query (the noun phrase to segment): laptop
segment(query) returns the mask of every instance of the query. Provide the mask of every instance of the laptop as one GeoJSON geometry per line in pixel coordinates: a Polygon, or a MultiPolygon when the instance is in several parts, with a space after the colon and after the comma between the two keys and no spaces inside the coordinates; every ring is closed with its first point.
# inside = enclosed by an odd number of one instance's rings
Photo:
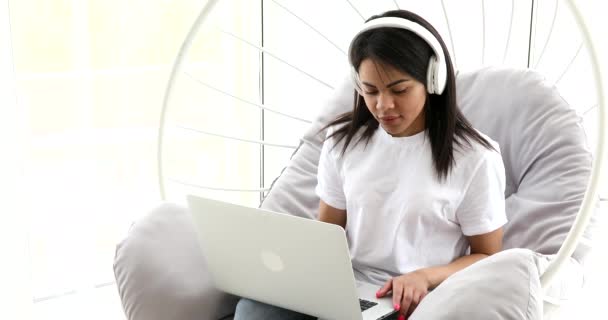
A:
{"type": "Polygon", "coordinates": [[[325,319],[371,320],[384,319],[395,313],[390,295],[379,299],[375,295],[379,286],[355,281],[344,229],[336,225],[299,217],[202,198],[191,195],[186,198],[197,230],[201,248],[206,259],[212,282],[219,290],[243,297],[325,319]]]}

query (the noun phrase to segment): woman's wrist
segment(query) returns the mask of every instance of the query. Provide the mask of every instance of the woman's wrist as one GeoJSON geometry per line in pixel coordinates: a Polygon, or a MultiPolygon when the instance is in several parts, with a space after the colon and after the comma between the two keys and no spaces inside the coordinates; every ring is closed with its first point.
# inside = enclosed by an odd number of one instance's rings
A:
{"type": "Polygon", "coordinates": [[[415,271],[413,272],[419,275],[423,278],[427,285],[427,288],[431,289],[434,288],[440,284],[438,273],[439,272],[437,269],[442,267],[431,267],[427,268],[423,268],[415,271]]]}
{"type": "Polygon", "coordinates": [[[461,270],[482,259],[489,255],[483,254],[471,254],[457,259],[450,264],[432,267],[424,268],[414,271],[415,272],[420,274],[425,280],[428,284],[428,289],[433,289],[441,284],[445,280],[454,273],[461,270]]]}

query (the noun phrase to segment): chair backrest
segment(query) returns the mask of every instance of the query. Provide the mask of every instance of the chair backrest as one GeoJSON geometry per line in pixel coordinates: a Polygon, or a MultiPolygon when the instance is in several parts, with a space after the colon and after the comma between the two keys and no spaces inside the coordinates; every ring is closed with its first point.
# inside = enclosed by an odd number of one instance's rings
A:
{"type": "MultiPolygon", "coordinates": [[[[504,161],[507,181],[505,193],[507,214],[509,221],[505,228],[504,248],[527,248],[543,254],[553,254],[557,252],[573,223],[583,198],[591,170],[592,157],[587,145],[581,118],[576,113],[562,98],[555,87],[546,82],[544,78],[532,70],[485,68],[472,72],[459,74],[456,79],[458,105],[475,127],[499,143],[504,161]]],[[[354,91],[350,78],[346,78],[337,88],[303,138],[299,147],[263,202],[262,207],[273,211],[284,212],[308,218],[316,218],[319,200],[315,193],[317,167],[325,131],[319,131],[323,126],[338,115],[351,109],[354,98],[354,91]]],[[[595,225],[593,220],[573,257],[581,262],[589,251],[591,235],[595,225]]]]}
{"type": "MultiPolygon", "coordinates": [[[[590,178],[592,159],[586,140],[581,118],[560,95],[556,87],[539,74],[531,70],[486,68],[478,71],[459,75],[457,79],[458,103],[463,112],[476,128],[488,135],[499,143],[506,172],[506,209],[509,221],[505,228],[505,248],[526,248],[545,254],[557,253],[576,217],[590,178]]],[[[590,238],[596,221],[592,221],[574,255],[575,259],[582,261],[590,249],[590,238]]]]}

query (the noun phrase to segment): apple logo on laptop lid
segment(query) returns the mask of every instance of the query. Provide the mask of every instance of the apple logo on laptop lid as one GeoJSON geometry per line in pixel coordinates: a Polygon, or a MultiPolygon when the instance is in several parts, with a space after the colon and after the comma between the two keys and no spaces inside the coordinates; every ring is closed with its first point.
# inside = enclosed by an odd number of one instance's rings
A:
{"type": "Polygon", "coordinates": [[[283,270],[284,270],[284,264],[282,258],[277,254],[271,251],[265,250],[263,250],[260,254],[261,260],[265,267],[271,271],[275,272],[279,272],[283,270]]]}

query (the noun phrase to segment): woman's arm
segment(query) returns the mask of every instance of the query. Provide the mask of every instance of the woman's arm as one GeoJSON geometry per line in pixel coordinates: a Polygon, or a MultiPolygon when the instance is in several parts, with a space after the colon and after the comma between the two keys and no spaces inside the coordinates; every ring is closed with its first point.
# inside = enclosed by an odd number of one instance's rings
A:
{"type": "Polygon", "coordinates": [[[493,254],[498,252],[502,249],[503,229],[501,228],[485,234],[467,237],[471,250],[470,255],[464,256],[457,259],[451,263],[443,266],[439,266],[421,269],[417,271],[422,273],[427,278],[430,290],[431,289],[435,288],[451,275],[456,272],[463,269],[480,260],[493,254]]]}
{"type": "Polygon", "coordinates": [[[347,219],[346,210],[337,209],[327,204],[321,200],[319,207],[319,220],[323,222],[332,223],[340,226],[345,229],[347,219]]]}
{"type": "Polygon", "coordinates": [[[500,251],[502,249],[503,229],[501,228],[491,232],[479,235],[467,237],[471,250],[471,254],[466,256],[461,257],[446,265],[420,269],[395,278],[389,279],[381,289],[377,293],[377,297],[385,296],[390,291],[392,291],[394,308],[402,313],[398,319],[403,319],[411,314],[430,289],[433,289],[454,273],[465,268],[482,259],[500,251]]]}

